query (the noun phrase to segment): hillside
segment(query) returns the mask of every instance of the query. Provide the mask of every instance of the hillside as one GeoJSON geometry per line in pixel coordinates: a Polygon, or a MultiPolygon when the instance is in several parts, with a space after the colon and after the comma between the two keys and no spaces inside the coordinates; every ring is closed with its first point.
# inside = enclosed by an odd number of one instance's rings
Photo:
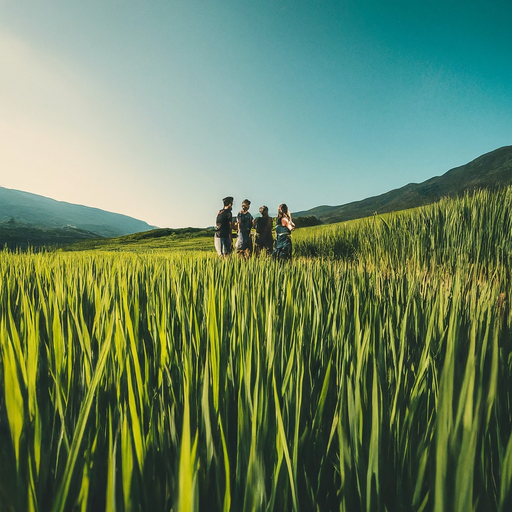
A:
{"type": "Polygon", "coordinates": [[[295,212],[295,216],[313,215],[326,223],[339,222],[371,216],[374,212],[383,213],[402,210],[430,204],[437,201],[442,197],[456,195],[468,190],[476,188],[490,188],[512,185],[512,146],[506,146],[485,154],[466,164],[448,171],[444,175],[432,178],[420,184],[413,183],[377,196],[339,206],[320,206],[301,212],[295,212]]]}
{"type": "Polygon", "coordinates": [[[116,237],[149,230],[154,227],[144,222],[125,215],[105,211],[100,209],[58,201],[39,195],[0,187],[0,224],[13,220],[17,224],[32,228],[37,228],[42,230],[71,228],[96,234],[100,237],[116,237]]]}
{"type": "Polygon", "coordinates": [[[12,220],[6,222],[0,222],[0,250],[6,248],[13,250],[20,249],[25,250],[29,248],[37,250],[44,247],[48,248],[70,244],[86,240],[97,240],[102,239],[97,234],[72,227],[56,228],[40,228],[29,225],[17,223],[16,221],[12,220]]]}
{"type": "Polygon", "coordinates": [[[160,250],[187,251],[214,251],[213,238],[214,233],[213,228],[183,228],[177,229],[165,228],[157,229],[116,238],[100,239],[91,240],[83,239],[62,247],[64,250],[71,251],[97,250],[114,251],[129,251],[138,252],[160,250]]]}

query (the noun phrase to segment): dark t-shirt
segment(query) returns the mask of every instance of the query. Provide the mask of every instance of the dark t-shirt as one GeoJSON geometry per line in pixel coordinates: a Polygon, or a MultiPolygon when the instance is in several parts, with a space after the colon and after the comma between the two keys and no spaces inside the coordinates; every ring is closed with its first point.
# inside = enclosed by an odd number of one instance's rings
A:
{"type": "Polygon", "coordinates": [[[250,233],[250,232],[252,228],[253,218],[250,212],[241,213],[240,211],[237,216],[237,223],[238,221],[240,231],[244,233],[245,234],[250,233]]]}
{"type": "Polygon", "coordinates": [[[216,229],[215,236],[219,238],[229,238],[231,235],[231,227],[232,217],[231,208],[227,208],[229,209],[224,209],[220,210],[217,216],[216,223],[216,229]]]}
{"type": "Polygon", "coordinates": [[[271,217],[260,217],[255,220],[256,228],[256,244],[263,246],[271,246],[273,243],[272,231],[273,229],[273,221],[271,217]]]}

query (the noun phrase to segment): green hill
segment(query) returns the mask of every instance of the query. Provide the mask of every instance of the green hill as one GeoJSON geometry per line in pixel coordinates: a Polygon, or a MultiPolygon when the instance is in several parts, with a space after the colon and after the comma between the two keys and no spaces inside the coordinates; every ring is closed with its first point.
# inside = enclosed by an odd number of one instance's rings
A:
{"type": "Polygon", "coordinates": [[[443,197],[459,195],[468,190],[482,188],[491,188],[512,185],[512,146],[506,146],[485,154],[466,164],[448,171],[444,175],[432,178],[420,184],[412,183],[381,195],[338,206],[319,206],[309,210],[295,213],[294,216],[316,216],[325,223],[332,223],[371,216],[374,212],[385,213],[407,209],[434,203],[443,197]]]}
{"type": "Polygon", "coordinates": [[[30,248],[38,250],[44,247],[48,248],[70,244],[80,241],[94,239],[98,239],[99,235],[88,231],[75,228],[70,226],[62,228],[41,228],[16,222],[13,218],[6,222],[0,222],[0,249],[7,248],[11,250],[21,249],[24,250],[30,248]]]}
{"type": "Polygon", "coordinates": [[[91,250],[124,251],[140,252],[151,250],[206,251],[214,251],[213,239],[214,233],[213,228],[206,229],[198,228],[184,228],[178,229],[162,228],[115,238],[87,240],[80,240],[63,247],[64,250],[75,251],[91,250]]]}

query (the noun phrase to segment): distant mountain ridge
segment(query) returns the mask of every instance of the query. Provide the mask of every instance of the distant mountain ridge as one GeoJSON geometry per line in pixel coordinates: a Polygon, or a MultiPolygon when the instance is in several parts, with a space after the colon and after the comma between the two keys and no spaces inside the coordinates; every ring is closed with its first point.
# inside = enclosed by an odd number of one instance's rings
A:
{"type": "Polygon", "coordinates": [[[314,216],[326,223],[340,222],[370,216],[375,212],[384,213],[422,206],[438,201],[441,197],[455,195],[476,188],[485,188],[512,185],[512,146],[505,146],[485,154],[466,164],[452,169],[441,176],[434,177],[419,184],[413,183],[377,196],[339,206],[320,206],[304,211],[294,213],[293,216],[314,216]]]}
{"type": "Polygon", "coordinates": [[[0,223],[6,223],[12,220],[21,226],[41,229],[45,230],[73,228],[79,231],[83,231],[103,237],[118,237],[156,228],[145,222],[125,215],[109,212],[96,208],[73,204],[48,198],[43,196],[26,192],[0,187],[0,223]]]}

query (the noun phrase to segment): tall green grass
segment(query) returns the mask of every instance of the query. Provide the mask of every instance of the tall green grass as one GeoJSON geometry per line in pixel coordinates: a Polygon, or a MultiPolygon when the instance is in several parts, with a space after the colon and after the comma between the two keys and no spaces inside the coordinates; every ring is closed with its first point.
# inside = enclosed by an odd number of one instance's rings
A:
{"type": "Polygon", "coordinates": [[[0,254],[0,509],[9,511],[138,510],[265,510],[424,511],[509,510],[512,503],[512,333],[509,217],[499,208],[510,199],[510,191],[451,200],[410,214],[366,221],[329,234],[305,230],[295,236],[296,256],[292,264],[278,265],[270,259],[220,260],[214,255],[101,253],[0,254]],[[328,257],[337,237],[353,240],[356,251],[343,259],[301,258],[308,235],[328,257]],[[468,223],[460,211],[476,218],[468,223]]]}
{"type": "Polygon", "coordinates": [[[458,199],[444,199],[434,204],[420,208],[343,223],[298,230],[294,235],[295,256],[313,256],[371,263],[381,266],[400,267],[414,265],[443,265],[451,270],[463,261],[487,266],[502,265],[510,266],[512,262],[512,188],[493,191],[484,190],[468,193],[458,199]]]}

